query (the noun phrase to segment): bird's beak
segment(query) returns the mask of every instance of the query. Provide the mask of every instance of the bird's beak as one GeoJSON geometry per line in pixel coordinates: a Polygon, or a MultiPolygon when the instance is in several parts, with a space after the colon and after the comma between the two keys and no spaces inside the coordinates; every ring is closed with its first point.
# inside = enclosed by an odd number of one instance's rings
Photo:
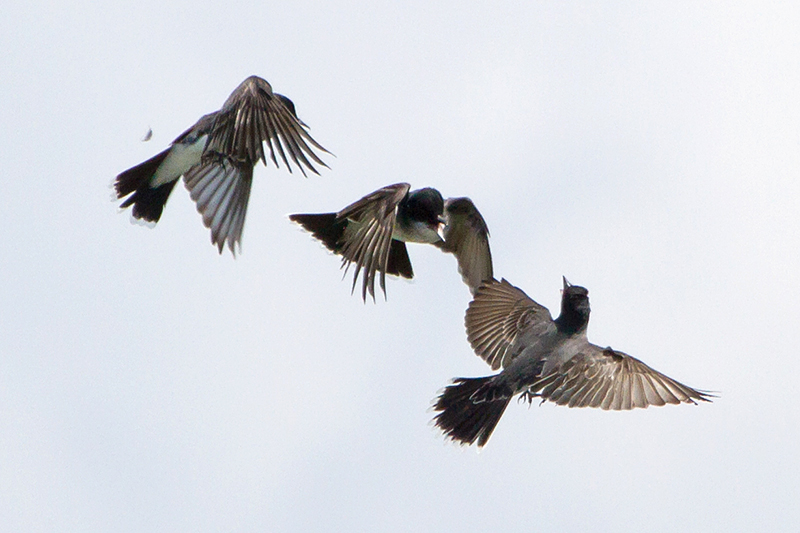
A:
{"type": "Polygon", "coordinates": [[[446,241],[445,240],[445,236],[444,232],[445,226],[441,224],[440,224],[437,229],[437,233],[439,236],[442,242],[446,241]]]}
{"type": "Polygon", "coordinates": [[[570,282],[567,280],[565,276],[562,276],[563,284],[563,288],[564,290],[571,286],[570,282]]]}
{"type": "Polygon", "coordinates": [[[437,233],[442,241],[445,241],[445,237],[444,232],[447,222],[446,218],[443,216],[439,216],[438,218],[437,233]]]}

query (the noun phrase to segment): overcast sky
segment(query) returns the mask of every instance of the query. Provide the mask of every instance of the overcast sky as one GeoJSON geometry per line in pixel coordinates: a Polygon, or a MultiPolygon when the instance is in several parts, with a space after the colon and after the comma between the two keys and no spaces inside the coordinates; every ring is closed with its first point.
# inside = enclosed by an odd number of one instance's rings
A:
{"type": "Polygon", "coordinates": [[[0,522],[4,531],[158,532],[195,531],[788,531],[800,524],[800,409],[796,400],[800,319],[800,8],[749,3],[630,2],[604,8],[593,2],[234,2],[138,2],[26,2],[6,7],[0,22],[0,145],[4,146],[0,280],[0,522]],[[557,314],[562,276],[589,289],[592,306],[590,340],[627,352],[686,385],[721,393],[713,404],[672,406],[620,413],[512,403],[483,451],[448,444],[430,425],[432,400],[451,378],[491,373],[467,344],[462,318],[470,299],[453,260],[432,247],[410,245],[415,281],[388,281],[388,301],[363,304],[341,277],[338,260],[287,220],[288,213],[334,211],[384,185],[402,181],[473,199],[489,224],[495,271],[557,314]],[[315,138],[335,155],[319,177],[257,166],[240,257],[217,253],[183,185],[178,186],[154,230],[135,225],[110,197],[115,175],[159,152],[203,114],[218,109],[233,89],[250,74],[260,75],[293,101],[315,138]]]}

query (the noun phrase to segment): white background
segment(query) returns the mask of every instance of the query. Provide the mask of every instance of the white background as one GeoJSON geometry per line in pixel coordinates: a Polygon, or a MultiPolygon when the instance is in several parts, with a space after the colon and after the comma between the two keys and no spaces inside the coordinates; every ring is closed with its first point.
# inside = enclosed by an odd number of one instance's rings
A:
{"type": "Polygon", "coordinates": [[[3,531],[791,531],[800,523],[797,382],[798,371],[800,203],[800,14],[791,3],[664,3],[486,2],[138,2],[33,2],[6,7],[0,21],[0,142],[4,152],[0,188],[0,521],[3,531]],[[496,272],[557,313],[562,275],[591,291],[590,340],[630,353],[681,382],[722,395],[714,403],[617,413],[512,403],[485,450],[445,444],[429,423],[431,401],[450,378],[491,372],[467,345],[462,318],[471,296],[456,273],[455,260],[428,246],[410,246],[416,280],[388,282],[388,301],[363,304],[341,277],[338,260],[286,219],[288,213],[334,211],[379,187],[400,181],[472,198],[489,223],[496,272]],[[218,109],[238,83],[256,73],[292,99],[316,139],[337,155],[319,178],[258,166],[239,258],[218,254],[182,184],[176,188],[156,229],[135,226],[110,198],[113,176],[160,151],[203,114],[218,109]],[[154,138],[139,142],[150,126],[154,138]]]}

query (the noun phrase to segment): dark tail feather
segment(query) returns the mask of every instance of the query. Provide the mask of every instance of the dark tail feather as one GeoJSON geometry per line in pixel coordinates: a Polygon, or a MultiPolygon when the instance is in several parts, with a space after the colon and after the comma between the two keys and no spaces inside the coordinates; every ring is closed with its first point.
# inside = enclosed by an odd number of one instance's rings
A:
{"type": "Polygon", "coordinates": [[[168,154],[170,149],[166,149],[157,155],[140,164],[125,171],[118,175],[114,184],[118,199],[131,195],[121,204],[122,209],[133,205],[133,218],[142,219],[152,222],[157,222],[160,218],[164,207],[177,181],[167,183],[152,189],[149,184],[151,179],[168,154]]]}
{"type": "Polygon", "coordinates": [[[335,253],[341,252],[342,244],[342,237],[347,224],[347,220],[337,220],[336,213],[326,213],[324,214],[293,214],[289,216],[290,220],[299,224],[313,235],[317,239],[321,241],[328,249],[335,253]]]}
{"type": "Polygon", "coordinates": [[[392,238],[386,272],[387,274],[401,276],[408,279],[413,279],[413,271],[405,243],[392,238]]]}
{"type": "Polygon", "coordinates": [[[450,385],[446,387],[434,406],[434,410],[439,412],[434,419],[435,425],[442,430],[447,437],[462,444],[471,445],[477,441],[479,447],[484,447],[513,396],[507,386],[494,383],[494,376],[479,378],[458,378],[450,385]],[[483,398],[493,398],[484,401],[483,398]]]}
{"type": "Polygon", "coordinates": [[[150,222],[158,222],[163,211],[163,209],[177,181],[178,180],[162,185],[156,188],[151,188],[146,185],[135,191],[134,194],[127,199],[121,205],[122,209],[133,205],[132,216],[137,219],[143,219],[150,222]]]}

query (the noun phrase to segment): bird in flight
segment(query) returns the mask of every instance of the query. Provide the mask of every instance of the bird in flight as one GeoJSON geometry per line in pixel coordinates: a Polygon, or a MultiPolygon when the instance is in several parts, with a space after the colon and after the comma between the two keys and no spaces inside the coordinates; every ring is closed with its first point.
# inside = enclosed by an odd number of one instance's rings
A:
{"type": "Polygon", "coordinates": [[[336,213],[310,214],[292,214],[289,218],[311,233],[331,251],[342,256],[342,267],[347,271],[351,264],[355,264],[352,288],[353,292],[362,269],[362,298],[365,302],[368,293],[375,299],[375,279],[378,274],[380,287],[386,297],[385,278],[387,274],[400,276],[409,279],[413,278],[413,271],[405,243],[422,243],[434,245],[456,257],[460,274],[473,294],[483,281],[493,278],[492,262],[488,240],[489,232],[485,221],[469,198],[450,198],[445,201],[438,189],[424,188],[412,191],[409,183],[399,183],[384,187],[371,193],[336,213]]]}
{"type": "Polygon", "coordinates": [[[318,175],[314,163],[327,167],[313,149],[329,153],[307,133],[307,126],[297,117],[294,104],[289,98],[274,92],[268,81],[256,76],[249,76],[233,91],[220,110],[205,115],[172,142],[171,146],[155,156],[119,174],[114,181],[117,199],[124,199],[121,208],[132,207],[132,217],[154,223],[158,221],[171,192],[182,175],[206,227],[211,229],[211,241],[221,252],[226,243],[233,254],[237,244],[241,249],[241,237],[251,188],[254,165],[260,160],[267,165],[264,143],[268,145],[270,158],[277,168],[280,159],[292,173],[292,161],[305,176],[305,168],[318,175]]]}
{"type": "Polygon", "coordinates": [[[636,358],[611,348],[603,348],[589,342],[587,336],[590,309],[587,289],[572,285],[564,277],[560,315],[554,321],[547,309],[531,299],[521,290],[506,281],[490,280],[481,286],[467,310],[465,320],[468,340],[476,354],[485,360],[495,370],[502,368],[500,373],[487,377],[455,379],[436,400],[433,409],[438,412],[433,421],[447,438],[464,445],[485,445],[510,401],[517,393],[531,404],[535,398],[570,407],[592,407],[607,410],[623,410],[711,400],[712,394],[688,387],[651,368],[636,358]]]}

